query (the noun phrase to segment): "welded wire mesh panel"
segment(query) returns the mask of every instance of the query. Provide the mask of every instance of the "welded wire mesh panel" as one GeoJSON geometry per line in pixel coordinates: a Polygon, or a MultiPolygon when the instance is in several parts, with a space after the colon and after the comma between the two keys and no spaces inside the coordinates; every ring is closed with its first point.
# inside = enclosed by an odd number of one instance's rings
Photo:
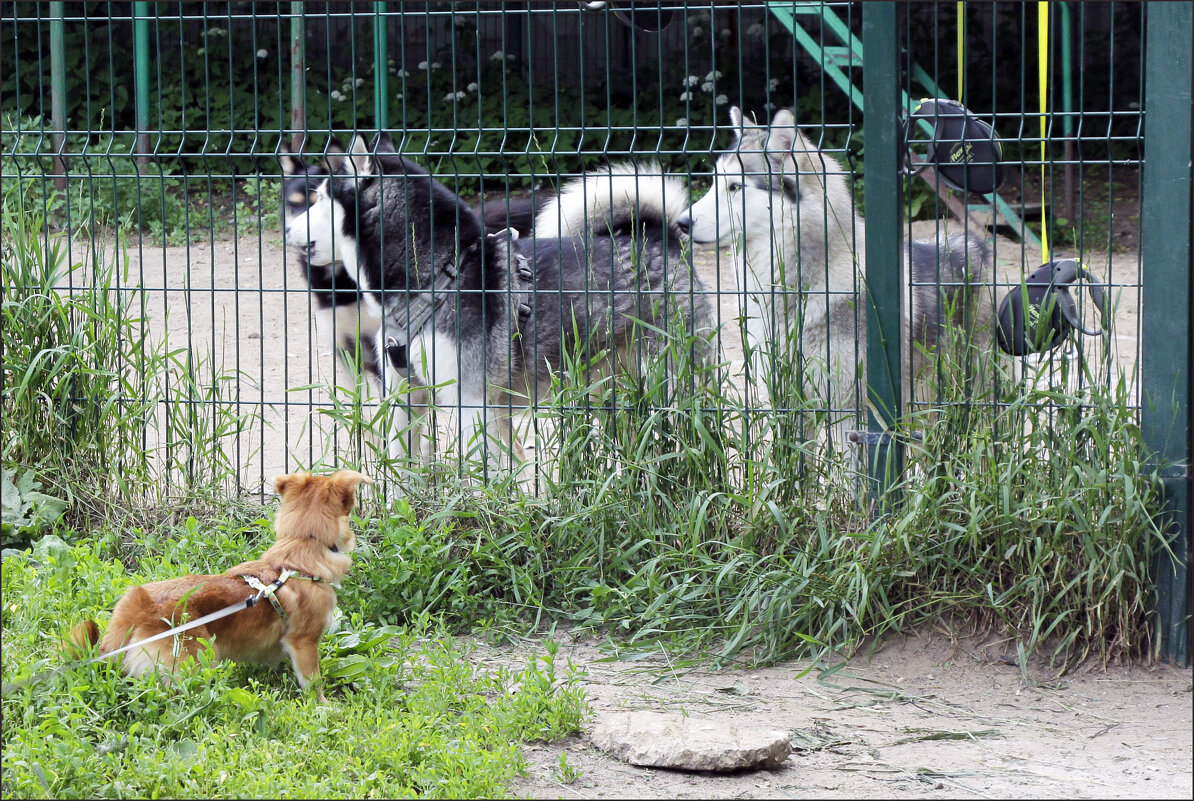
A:
{"type": "MultiPolygon", "coordinates": [[[[906,176],[900,198],[904,244],[890,244],[907,283],[901,298],[868,293],[863,188],[868,171],[900,167],[867,163],[866,138],[890,135],[900,121],[868,119],[863,101],[862,3],[622,3],[3,3],[3,130],[5,237],[11,214],[45,219],[36,241],[64,249],[53,291],[110,302],[117,342],[95,367],[116,399],[101,408],[124,445],[120,456],[176,485],[227,479],[254,490],[295,465],[367,464],[405,481],[475,468],[482,476],[517,465],[533,487],[592,469],[621,471],[641,448],[722,453],[716,475],[747,482],[755,460],[791,459],[795,478],[820,447],[857,467],[867,449],[850,441],[876,407],[911,411],[905,438],[914,443],[935,426],[962,424],[950,410],[999,409],[1026,386],[1080,393],[1093,386],[1122,391],[1130,408],[1139,408],[1141,132],[1143,4],[1055,4],[1045,19],[1031,3],[898,5],[899,83],[908,101],[950,97],[992,127],[1002,146],[1004,183],[988,196],[942,184],[939,172],[906,176]],[[1075,258],[1105,287],[1112,307],[1101,337],[1072,333],[1042,353],[1008,356],[993,344],[999,303],[1046,261],[1075,258]],[[902,398],[867,398],[866,349],[899,337],[902,398]],[[901,311],[900,332],[865,330],[868,302],[901,311]],[[573,183],[615,165],[622,181],[573,183]]],[[[1103,325],[1083,281],[1072,290],[1081,322],[1094,333],[1103,325]]],[[[5,330],[6,387],[15,344],[5,330]]],[[[36,277],[12,271],[5,289],[36,277]]],[[[931,136],[913,134],[917,160],[931,136]]],[[[1051,426],[1049,415],[1017,425],[1051,426]]]]}
{"type": "Polygon", "coordinates": [[[991,292],[981,306],[994,312],[1008,293],[1049,260],[1078,259],[1108,290],[1105,320],[1086,289],[1073,290],[1086,328],[1100,335],[1104,322],[1109,328],[1102,337],[1076,336],[1056,347],[1010,360],[1020,381],[1067,382],[1075,389],[1092,380],[1110,386],[1123,379],[1134,406],[1140,403],[1138,376],[1134,374],[1139,338],[1139,290],[1143,279],[1139,254],[1142,145],[1141,104],[1144,9],[1121,4],[1102,7],[1062,3],[1041,17],[1037,5],[904,9],[902,68],[913,100],[926,97],[952,97],[992,124],[1002,146],[1003,183],[995,196],[951,191],[937,174],[909,181],[905,202],[910,236],[968,228],[988,236],[992,249],[991,292]],[[966,218],[946,205],[966,200],[966,218]],[[1122,69],[1086,69],[1099,64],[1118,64],[1122,69]]]}

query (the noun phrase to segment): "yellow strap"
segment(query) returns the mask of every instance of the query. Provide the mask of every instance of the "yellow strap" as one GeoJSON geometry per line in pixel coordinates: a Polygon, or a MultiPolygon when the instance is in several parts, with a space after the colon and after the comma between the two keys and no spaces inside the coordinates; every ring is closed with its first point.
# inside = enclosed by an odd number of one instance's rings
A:
{"type": "Polygon", "coordinates": [[[1049,52],[1049,9],[1047,0],[1038,0],[1038,14],[1039,42],[1038,46],[1041,143],[1041,228],[1042,260],[1045,264],[1050,261],[1050,252],[1047,229],[1045,194],[1045,172],[1047,117],[1048,60],[1049,52]]]}
{"type": "Polygon", "coordinates": [[[958,85],[956,98],[959,103],[964,103],[963,95],[964,35],[965,15],[964,8],[965,4],[962,0],[958,0],[957,4],[957,40],[956,44],[957,56],[957,77],[958,85]]]}

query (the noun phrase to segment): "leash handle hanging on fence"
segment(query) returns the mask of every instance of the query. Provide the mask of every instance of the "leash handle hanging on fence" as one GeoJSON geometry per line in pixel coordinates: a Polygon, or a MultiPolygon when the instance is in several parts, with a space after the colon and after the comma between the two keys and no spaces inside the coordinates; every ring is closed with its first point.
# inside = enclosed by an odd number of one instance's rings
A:
{"type": "Polygon", "coordinates": [[[977,117],[959,102],[945,98],[926,98],[921,100],[901,124],[901,145],[903,149],[903,173],[913,176],[928,166],[933,166],[942,182],[952,188],[962,192],[973,192],[984,195],[992,193],[1002,184],[1002,146],[992,127],[977,117]],[[921,121],[932,126],[932,135],[927,144],[926,155],[917,167],[910,164],[912,154],[913,132],[921,121]]]}
{"type": "Polygon", "coordinates": [[[649,32],[659,32],[670,25],[675,9],[665,7],[662,2],[655,2],[632,0],[580,0],[580,8],[585,11],[609,10],[623,24],[649,32]]]}

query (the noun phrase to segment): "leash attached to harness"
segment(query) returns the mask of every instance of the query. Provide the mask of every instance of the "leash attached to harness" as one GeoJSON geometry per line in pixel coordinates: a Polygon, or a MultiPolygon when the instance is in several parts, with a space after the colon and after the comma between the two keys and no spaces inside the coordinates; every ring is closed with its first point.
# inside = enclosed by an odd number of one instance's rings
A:
{"type": "Polygon", "coordinates": [[[265,596],[285,623],[289,619],[275,595],[277,590],[291,578],[298,578],[314,581],[324,581],[320,578],[286,568],[272,584],[266,585],[254,576],[240,576],[252,588],[257,590],[256,594],[226,607],[147,638],[89,659],[76,661],[17,682],[5,684],[0,690],[0,696],[6,696],[11,692],[33,683],[38,683],[60,673],[90,664],[101,662],[161,640],[199,627],[255,606],[265,596]]]}
{"type": "Polygon", "coordinates": [[[997,339],[1000,349],[1009,354],[1018,356],[1044,352],[1057,346],[1075,329],[1089,336],[1097,336],[1109,328],[1109,310],[1103,285],[1076,259],[1068,258],[1048,262],[1026,277],[1023,285],[1012,289],[1002,301],[997,314],[997,339]],[[1083,326],[1076,303],[1069,290],[1080,276],[1085,281],[1100,316],[1101,330],[1089,330],[1083,326]]]}
{"type": "Polygon", "coordinates": [[[255,601],[263,597],[268,600],[284,623],[288,623],[288,616],[277,597],[276,592],[291,578],[296,578],[318,582],[322,581],[321,578],[301,573],[285,568],[274,582],[268,585],[263,584],[256,576],[242,574],[241,578],[252,588],[258,591],[255,601]]]}

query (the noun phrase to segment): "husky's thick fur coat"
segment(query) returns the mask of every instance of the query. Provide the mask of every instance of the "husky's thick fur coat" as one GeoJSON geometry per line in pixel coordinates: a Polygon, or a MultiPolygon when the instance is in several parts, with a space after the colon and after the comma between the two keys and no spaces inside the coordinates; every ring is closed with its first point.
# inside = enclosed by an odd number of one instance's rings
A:
{"type": "Polygon", "coordinates": [[[389,135],[381,134],[368,146],[359,135],[354,141],[343,174],[333,174],[318,187],[316,202],[287,225],[286,239],[317,266],[342,261],[382,321],[374,341],[388,393],[403,395],[390,435],[390,455],[418,451],[422,410],[433,397],[440,407],[460,409],[462,443],[469,448],[486,426],[518,454],[509,418],[511,408],[546,397],[554,373],[564,364],[566,353],[587,356],[605,353],[618,365],[639,359],[638,345],[656,350],[674,323],[693,333],[708,329],[709,308],[671,217],[684,207],[682,184],[663,177],[658,167],[621,167],[588,177],[565,189],[563,198],[594,198],[595,204],[550,204],[537,215],[535,238],[521,238],[512,230],[488,235],[480,218],[452,192],[416,164],[394,152],[389,135]],[[542,236],[554,218],[565,237],[542,236]]]}
{"type": "MultiPolygon", "coordinates": [[[[758,382],[767,378],[771,353],[782,353],[791,336],[800,355],[820,377],[816,388],[832,409],[858,408],[856,391],[863,376],[866,343],[865,316],[866,266],[864,221],[854,210],[853,197],[842,166],[798,131],[792,111],[779,110],[769,126],[750,125],[736,106],[729,111],[736,138],[732,147],[717,159],[713,187],[678,220],[695,242],[731,245],[752,374],[758,382]]],[[[905,322],[913,339],[932,346],[946,322],[945,308],[964,298],[989,267],[989,248],[979,238],[956,235],[929,242],[908,242],[904,255],[911,312],[905,322]]]]}

